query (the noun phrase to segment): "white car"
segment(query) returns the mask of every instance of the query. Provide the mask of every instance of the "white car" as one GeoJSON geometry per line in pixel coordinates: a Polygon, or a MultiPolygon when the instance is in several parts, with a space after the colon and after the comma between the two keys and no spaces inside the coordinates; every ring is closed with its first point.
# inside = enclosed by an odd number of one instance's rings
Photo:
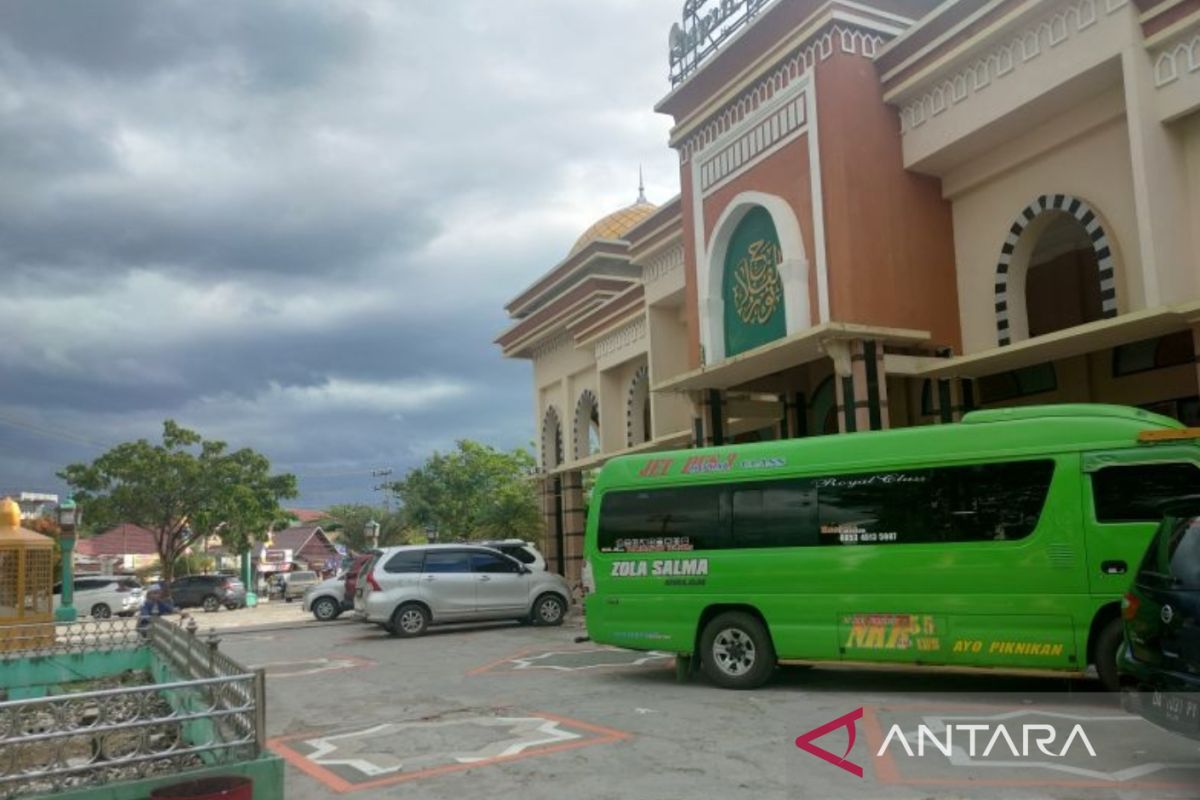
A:
{"type": "Polygon", "coordinates": [[[385,549],[358,583],[355,600],[355,616],[382,626],[395,635],[409,637],[422,635],[430,625],[466,621],[510,619],[544,625],[561,625],[570,605],[571,591],[562,577],[544,570],[535,570],[492,548],[463,544],[392,546],[385,549]]]}
{"type": "Polygon", "coordinates": [[[344,611],[353,608],[353,602],[347,603],[345,596],[345,574],[343,573],[336,577],[325,580],[308,588],[303,597],[303,611],[311,612],[318,621],[330,621],[335,619],[344,611]]]}
{"type": "Polygon", "coordinates": [[[547,563],[544,557],[532,543],[518,538],[511,538],[507,539],[478,541],[477,544],[497,550],[514,558],[532,570],[538,571],[547,569],[547,563]]]}
{"type": "MultiPolygon", "coordinates": [[[[113,616],[130,616],[136,613],[143,600],[143,590],[136,578],[125,576],[96,576],[76,578],[73,583],[74,591],[72,601],[73,606],[80,615],[87,615],[95,619],[107,619],[113,616]]],[[[52,604],[57,608],[61,605],[61,584],[55,584],[52,604]]]]}

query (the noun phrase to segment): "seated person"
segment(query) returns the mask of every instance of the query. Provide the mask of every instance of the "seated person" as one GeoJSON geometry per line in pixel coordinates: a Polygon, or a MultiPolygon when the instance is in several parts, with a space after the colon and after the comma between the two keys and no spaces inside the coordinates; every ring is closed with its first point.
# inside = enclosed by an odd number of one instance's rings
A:
{"type": "Polygon", "coordinates": [[[152,617],[163,616],[179,612],[181,620],[191,617],[187,612],[179,610],[170,600],[165,598],[161,585],[153,584],[147,589],[145,599],[138,612],[138,629],[144,636],[148,629],[152,617]]]}

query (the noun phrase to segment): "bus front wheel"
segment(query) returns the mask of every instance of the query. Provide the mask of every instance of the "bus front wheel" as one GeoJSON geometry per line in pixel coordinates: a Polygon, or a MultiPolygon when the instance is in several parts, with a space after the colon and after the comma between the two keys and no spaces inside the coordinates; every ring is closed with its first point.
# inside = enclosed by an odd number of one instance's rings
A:
{"type": "Polygon", "coordinates": [[[776,665],[776,656],[770,636],[762,622],[753,615],[738,611],[728,611],[715,616],[705,627],[701,637],[700,656],[704,672],[713,683],[724,688],[737,689],[751,689],[762,685],[769,679],[776,665]]]}

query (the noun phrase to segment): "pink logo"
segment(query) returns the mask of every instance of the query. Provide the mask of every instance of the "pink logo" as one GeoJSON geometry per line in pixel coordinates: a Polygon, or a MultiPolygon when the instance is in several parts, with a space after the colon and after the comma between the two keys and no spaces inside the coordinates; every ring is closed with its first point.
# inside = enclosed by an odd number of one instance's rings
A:
{"type": "Polygon", "coordinates": [[[847,759],[856,742],[856,733],[855,722],[863,717],[864,712],[862,707],[809,731],[796,738],[795,743],[797,747],[827,762],[860,778],[863,778],[863,768],[847,759]],[[840,757],[815,744],[813,741],[844,726],[848,731],[848,742],[845,753],[840,757]]]}

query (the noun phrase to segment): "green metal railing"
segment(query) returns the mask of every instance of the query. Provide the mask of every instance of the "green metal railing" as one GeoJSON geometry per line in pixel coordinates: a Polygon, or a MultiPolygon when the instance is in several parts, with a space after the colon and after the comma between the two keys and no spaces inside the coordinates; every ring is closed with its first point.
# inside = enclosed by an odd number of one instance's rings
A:
{"type": "MultiPolygon", "coordinates": [[[[0,702],[0,798],[46,794],[165,775],[222,764],[234,764],[259,758],[265,747],[265,680],[263,670],[250,671],[218,651],[216,637],[202,638],[163,619],[153,619],[145,636],[124,621],[94,621],[59,627],[54,644],[30,634],[37,646],[24,653],[30,659],[50,659],[90,652],[92,648],[146,648],[150,651],[148,680],[153,682],[87,691],[57,693],[53,686],[48,696],[0,702]]],[[[6,661],[22,654],[4,653],[6,661]]]]}

